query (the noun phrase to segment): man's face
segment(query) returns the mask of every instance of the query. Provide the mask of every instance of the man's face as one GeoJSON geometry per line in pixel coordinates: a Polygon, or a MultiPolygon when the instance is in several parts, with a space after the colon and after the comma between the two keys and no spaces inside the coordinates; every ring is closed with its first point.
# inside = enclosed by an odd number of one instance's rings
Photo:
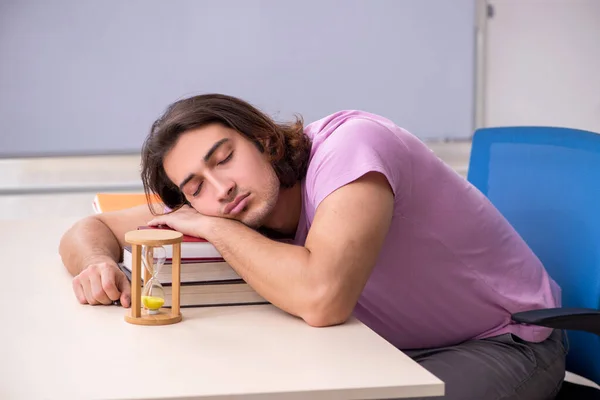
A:
{"type": "Polygon", "coordinates": [[[163,165],[168,178],[179,187],[193,208],[205,215],[235,219],[255,229],[261,226],[276,205],[280,186],[279,181],[268,159],[254,144],[234,130],[218,124],[212,124],[182,134],[174,146],[165,156],[163,165]]]}

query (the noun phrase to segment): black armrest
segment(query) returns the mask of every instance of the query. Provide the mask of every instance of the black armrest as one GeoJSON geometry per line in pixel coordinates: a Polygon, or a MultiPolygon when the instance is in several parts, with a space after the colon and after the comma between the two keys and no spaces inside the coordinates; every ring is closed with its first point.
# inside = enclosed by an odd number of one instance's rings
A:
{"type": "Polygon", "coordinates": [[[590,332],[600,336],[600,310],[583,308],[553,308],[549,309],[543,309],[520,312],[512,315],[512,319],[517,322],[525,324],[549,327],[558,329],[577,330],[590,332]]]}

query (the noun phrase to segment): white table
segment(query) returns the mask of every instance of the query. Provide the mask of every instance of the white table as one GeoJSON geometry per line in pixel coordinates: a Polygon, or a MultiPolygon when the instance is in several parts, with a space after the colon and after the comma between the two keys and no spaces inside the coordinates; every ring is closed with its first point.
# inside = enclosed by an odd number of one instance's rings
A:
{"type": "Polygon", "coordinates": [[[60,236],[74,220],[62,219],[12,221],[4,225],[0,236],[3,259],[1,299],[4,306],[0,334],[2,347],[0,359],[0,398],[5,399],[168,399],[184,398],[213,399],[316,399],[401,398],[442,395],[445,389],[442,382],[355,319],[336,327],[314,328],[270,305],[212,308],[182,309],[184,321],[174,325],[151,327],[132,325],[123,321],[124,309],[116,306],[86,306],[78,304],[72,293],[71,278],[63,267],[57,251],[60,236]]]}

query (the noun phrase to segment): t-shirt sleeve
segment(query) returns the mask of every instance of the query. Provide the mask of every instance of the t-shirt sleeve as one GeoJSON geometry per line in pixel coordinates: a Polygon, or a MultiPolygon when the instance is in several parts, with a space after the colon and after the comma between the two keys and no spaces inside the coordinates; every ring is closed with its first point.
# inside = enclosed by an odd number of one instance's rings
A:
{"type": "Polygon", "coordinates": [[[314,154],[310,164],[306,179],[307,193],[315,209],[330,193],[372,171],[379,172],[385,175],[393,191],[397,204],[410,194],[412,171],[410,154],[399,133],[376,121],[364,118],[353,118],[346,121],[335,129],[320,145],[314,154]]]}

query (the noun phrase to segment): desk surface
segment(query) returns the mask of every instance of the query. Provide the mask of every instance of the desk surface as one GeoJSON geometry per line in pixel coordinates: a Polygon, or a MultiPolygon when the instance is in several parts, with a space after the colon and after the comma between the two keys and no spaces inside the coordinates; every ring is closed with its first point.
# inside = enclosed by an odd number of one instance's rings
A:
{"type": "Polygon", "coordinates": [[[305,399],[405,398],[443,395],[443,383],[355,319],[341,326],[314,328],[270,305],[182,309],[184,321],[174,325],[154,327],[138,326],[123,322],[124,309],[116,306],[86,306],[78,304],[72,293],[71,278],[62,265],[57,251],[60,235],[74,220],[14,220],[3,227],[0,236],[3,259],[1,300],[5,307],[0,335],[3,347],[0,363],[0,399],[141,399],[145,398],[168,399],[182,398],[305,399]]]}

